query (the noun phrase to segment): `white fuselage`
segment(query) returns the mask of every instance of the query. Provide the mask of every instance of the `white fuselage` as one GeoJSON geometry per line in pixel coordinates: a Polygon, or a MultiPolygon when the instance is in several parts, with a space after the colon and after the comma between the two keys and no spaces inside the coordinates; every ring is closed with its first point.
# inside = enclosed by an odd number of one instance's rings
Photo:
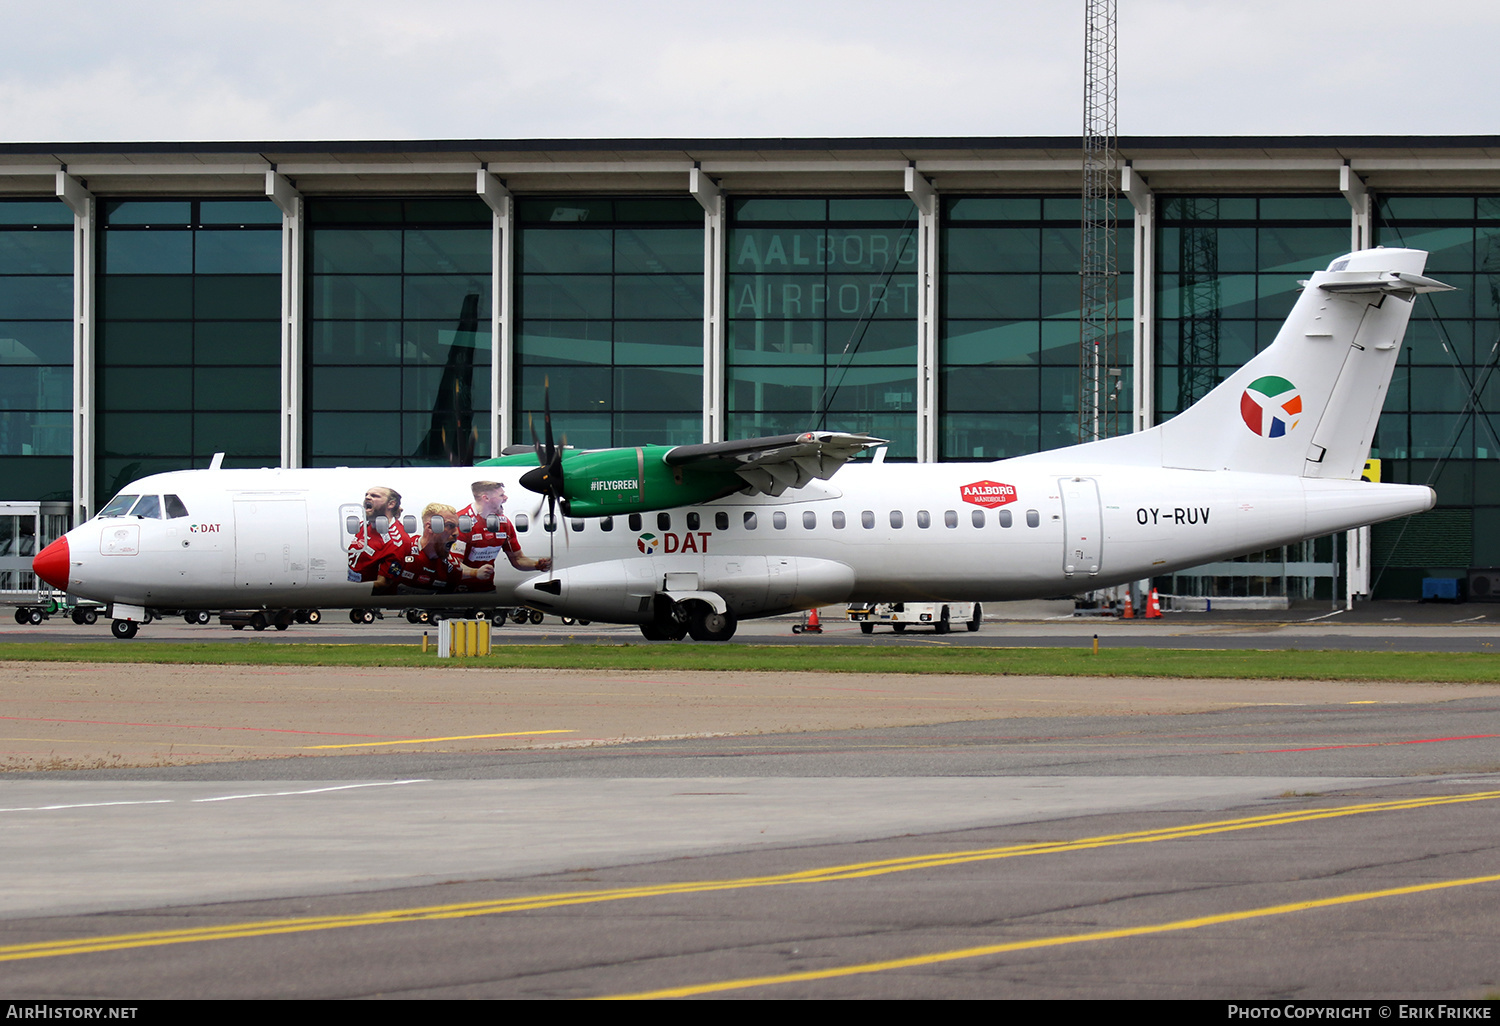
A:
{"type": "Polygon", "coordinates": [[[734,495],[714,502],[642,514],[637,529],[626,516],[575,522],[550,535],[544,528],[542,500],[519,486],[519,467],[406,469],[220,470],[166,473],[135,482],[126,492],[177,496],[189,514],[173,518],[99,517],[69,532],[69,592],[82,597],[149,608],[478,607],[522,604],[601,621],[648,623],[656,595],[715,596],[739,618],[770,615],[850,600],[1002,600],[1078,593],[1428,509],[1434,498],[1429,488],[1222,471],[1182,470],[1069,462],[1064,452],[989,464],[849,464],[835,478],[775,497],[734,495]],[[470,484],[481,477],[506,484],[505,514],[515,523],[522,556],[555,559],[551,572],[515,568],[503,551],[494,562],[493,587],[454,579],[445,587],[371,582],[371,574],[352,571],[350,549],[367,518],[362,499],[374,485],[401,493],[402,517],[418,517],[431,502],[461,511],[471,504],[470,484]]]}

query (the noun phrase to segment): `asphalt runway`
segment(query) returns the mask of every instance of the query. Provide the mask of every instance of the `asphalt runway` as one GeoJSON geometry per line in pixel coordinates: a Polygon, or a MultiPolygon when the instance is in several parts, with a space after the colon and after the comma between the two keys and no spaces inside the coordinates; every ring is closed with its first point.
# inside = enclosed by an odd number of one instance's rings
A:
{"type": "Polygon", "coordinates": [[[1500,687],[788,675],[443,673],[12,664],[0,702],[10,747],[73,742],[72,766],[114,749],[119,767],[8,773],[0,780],[0,990],[27,999],[218,997],[880,997],[1487,998],[1499,991],[1500,687]],[[224,759],[220,742],[273,757],[224,759]]]}
{"type": "MultiPolygon", "coordinates": [[[[803,618],[787,616],[742,622],[733,641],[750,644],[1005,647],[1089,646],[1097,633],[1101,644],[1149,648],[1500,652],[1500,604],[1424,604],[1412,602],[1360,602],[1353,611],[1332,608],[1325,602],[1300,602],[1291,610],[1253,611],[1170,612],[1156,620],[1069,616],[1049,612],[1066,604],[989,604],[987,618],[979,633],[958,629],[944,636],[915,626],[900,634],[882,626],[867,636],[843,617],[842,606],[824,609],[821,634],[795,634],[792,630],[803,618]]],[[[247,643],[420,644],[426,626],[411,624],[393,611],[371,625],[352,625],[343,611],[328,611],[320,625],[292,625],[285,631],[236,630],[216,623],[192,627],[175,618],[151,622],[128,644],[206,641],[247,643]]],[[[591,643],[678,644],[674,642],[645,642],[637,627],[600,624],[569,627],[550,615],[541,626],[507,624],[492,631],[494,645],[591,643]]],[[[86,628],[57,617],[37,627],[17,625],[7,616],[0,618],[0,641],[59,643],[110,640],[107,620],[86,628]]]]}

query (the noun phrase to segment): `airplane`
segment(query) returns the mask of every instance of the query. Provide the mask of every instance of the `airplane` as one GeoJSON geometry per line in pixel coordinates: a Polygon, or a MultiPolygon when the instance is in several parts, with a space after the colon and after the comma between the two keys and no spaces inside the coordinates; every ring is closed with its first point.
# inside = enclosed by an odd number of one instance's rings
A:
{"type": "Polygon", "coordinates": [[[34,557],[36,575],[59,590],[109,604],[116,638],[132,638],[152,608],[256,610],[286,616],[291,609],[350,608],[482,609],[519,604],[563,616],[639,626],[647,639],[724,641],[740,621],[851,601],[1004,600],[1091,591],[1430,509],[1437,499],[1431,488],[1359,480],[1416,295],[1451,288],[1424,275],[1426,252],[1380,248],[1347,254],[1311,276],[1274,342],[1190,408],[1152,429],[990,463],[895,464],[883,461],[882,440],[855,433],[817,432],[716,443],[574,451],[554,446],[549,415],[545,444],[467,468],[200,469],[159,474],[133,482],[105,508],[34,557]]]}

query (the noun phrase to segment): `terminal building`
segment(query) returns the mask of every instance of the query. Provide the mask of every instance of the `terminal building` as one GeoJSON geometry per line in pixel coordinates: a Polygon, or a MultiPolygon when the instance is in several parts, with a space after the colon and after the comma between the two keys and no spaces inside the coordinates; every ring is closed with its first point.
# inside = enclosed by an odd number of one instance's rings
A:
{"type": "MultiPolygon", "coordinates": [[[[695,442],[829,427],[886,437],[890,459],[988,461],[1070,444],[1078,439],[1081,152],[1076,138],[602,140],[0,145],[0,591],[30,587],[29,554],[143,474],[205,465],[297,467],[463,463],[529,440],[546,392],[556,430],[576,447],[695,442]]],[[[1500,137],[1121,138],[1117,430],[1141,430],[1174,415],[1272,340],[1305,277],[1348,250],[1381,244],[1430,250],[1428,273],[1460,289],[1419,299],[1373,445],[1382,479],[1435,486],[1435,510],[1373,529],[1356,558],[1340,537],[1255,555],[1160,582],[1167,592],[1213,595],[1421,597],[1425,578],[1459,578],[1475,595],[1500,588],[1500,397],[1500,137]]]]}

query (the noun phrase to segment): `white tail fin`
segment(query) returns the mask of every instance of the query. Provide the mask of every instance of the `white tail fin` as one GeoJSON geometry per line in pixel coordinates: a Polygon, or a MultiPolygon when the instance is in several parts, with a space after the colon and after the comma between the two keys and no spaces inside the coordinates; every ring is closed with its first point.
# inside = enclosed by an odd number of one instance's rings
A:
{"type": "Polygon", "coordinates": [[[1139,464],[1188,469],[1229,470],[1334,479],[1359,479],[1417,294],[1451,288],[1421,275],[1428,254],[1417,250],[1381,248],[1348,254],[1312,276],[1272,345],[1227,378],[1196,404],[1158,427],[1140,433],[1083,444],[1068,452],[1104,463],[1139,464]]]}

